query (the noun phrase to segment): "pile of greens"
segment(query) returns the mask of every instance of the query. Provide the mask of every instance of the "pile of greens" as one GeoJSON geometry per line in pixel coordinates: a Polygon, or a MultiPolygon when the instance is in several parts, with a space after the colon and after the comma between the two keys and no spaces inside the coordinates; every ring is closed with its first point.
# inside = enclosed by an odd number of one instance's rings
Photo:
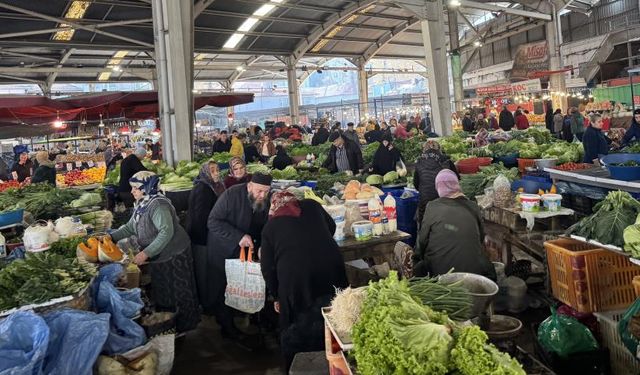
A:
{"type": "Polygon", "coordinates": [[[438,141],[441,147],[443,153],[450,156],[456,154],[467,154],[470,148],[470,144],[461,136],[457,135],[453,135],[451,136],[442,138],[438,141]]]}
{"type": "Polygon", "coordinates": [[[553,142],[556,140],[552,134],[546,128],[540,127],[531,127],[525,130],[512,130],[511,135],[512,139],[524,142],[528,142],[532,141],[536,143],[534,144],[541,145],[548,144],[553,142]]]}
{"type": "Polygon", "coordinates": [[[252,174],[257,173],[266,174],[270,174],[271,172],[269,168],[269,167],[264,164],[260,163],[251,163],[247,164],[247,173],[252,174]]]}
{"type": "Polygon", "coordinates": [[[640,153],[640,142],[635,142],[625,147],[621,150],[619,151],[622,153],[640,153]]]}
{"type": "Polygon", "coordinates": [[[282,170],[274,169],[271,172],[271,176],[272,176],[274,180],[297,180],[299,176],[297,170],[292,166],[288,166],[282,170]]]}
{"type": "Polygon", "coordinates": [[[119,183],[120,175],[120,164],[118,164],[114,169],[107,173],[107,175],[104,181],[103,180],[103,185],[107,186],[108,185],[116,185],[116,187],[119,183]]]}
{"type": "Polygon", "coordinates": [[[211,160],[217,163],[228,163],[231,159],[233,156],[228,152],[220,152],[218,153],[214,153],[210,159],[211,160]]]}
{"type": "Polygon", "coordinates": [[[489,145],[488,148],[494,158],[503,157],[518,154],[521,147],[522,147],[523,143],[517,140],[511,140],[507,142],[500,142],[494,143],[489,145]]]}
{"type": "Polygon", "coordinates": [[[348,181],[355,179],[359,180],[361,182],[365,181],[365,176],[354,176],[350,175],[345,172],[338,172],[340,173],[318,175],[317,179],[317,185],[316,189],[319,195],[321,196],[325,194],[332,194],[331,190],[336,182],[344,184],[348,183],[348,181]]]}
{"type": "Polygon", "coordinates": [[[4,210],[16,208],[23,208],[34,216],[35,219],[52,219],[62,216],[63,209],[73,201],[81,196],[83,192],[76,189],[59,189],[54,186],[47,183],[40,183],[28,185],[20,189],[8,189],[0,193],[0,210],[4,210]]]}
{"type": "Polygon", "coordinates": [[[584,151],[582,143],[576,143],[559,142],[551,144],[549,148],[542,153],[541,157],[545,159],[558,159],[558,164],[563,164],[569,162],[580,162],[584,155],[584,151]]]}
{"type": "Polygon", "coordinates": [[[52,299],[76,293],[85,288],[96,273],[95,266],[85,263],[81,263],[76,259],[70,259],[58,254],[45,252],[41,253],[28,253],[26,258],[13,261],[0,271],[0,311],[24,305],[42,303],[52,299]]]}
{"type": "Polygon", "coordinates": [[[391,272],[389,277],[369,285],[360,312],[360,317],[353,327],[351,334],[354,345],[353,353],[357,363],[359,373],[363,375],[392,374],[437,374],[459,373],[463,375],[491,374],[520,375],[525,374],[520,365],[506,354],[501,353],[487,341],[487,336],[476,327],[463,327],[449,319],[445,313],[437,312],[421,303],[412,295],[408,280],[399,281],[396,272],[391,272]]]}
{"type": "Polygon", "coordinates": [[[624,167],[636,167],[640,166],[640,163],[636,161],[632,160],[627,161],[622,163],[614,163],[610,164],[611,166],[624,167]]]}
{"type": "Polygon", "coordinates": [[[376,152],[380,145],[380,142],[373,142],[363,147],[362,150],[363,161],[365,165],[373,163],[373,159],[376,152]]]}
{"type": "Polygon", "coordinates": [[[418,158],[422,155],[423,143],[429,138],[424,135],[415,135],[405,140],[399,139],[394,140],[393,143],[394,147],[398,149],[401,152],[403,160],[407,163],[415,163],[418,158]]]}
{"type": "Polygon", "coordinates": [[[526,159],[538,159],[542,157],[542,155],[551,145],[547,144],[538,145],[534,143],[522,143],[519,152],[519,157],[526,159]]]}
{"type": "Polygon", "coordinates": [[[305,156],[309,154],[313,154],[317,156],[316,157],[322,154],[328,153],[329,150],[332,144],[330,142],[326,142],[322,144],[316,146],[306,145],[301,142],[295,142],[286,147],[287,154],[292,157],[297,156],[305,156]]]}
{"type": "Polygon", "coordinates": [[[461,176],[460,186],[463,192],[469,199],[473,199],[477,196],[483,194],[485,188],[493,186],[494,180],[501,174],[508,178],[511,181],[516,180],[518,173],[518,168],[507,169],[502,163],[498,163],[488,166],[480,168],[480,172],[476,174],[464,175],[461,176]]]}
{"type": "Polygon", "coordinates": [[[611,191],[604,200],[595,205],[593,215],[584,218],[568,229],[568,233],[583,237],[587,239],[595,240],[603,244],[608,244],[620,247],[624,246],[625,242],[635,242],[635,238],[627,234],[627,238],[624,237],[624,232],[627,227],[633,225],[640,211],[640,202],[633,198],[629,193],[621,191],[611,191]]]}
{"type": "Polygon", "coordinates": [[[58,254],[70,259],[76,258],[76,250],[78,245],[84,241],[84,237],[80,236],[74,236],[72,237],[64,238],[52,243],[49,250],[47,252],[49,253],[58,254]]]}

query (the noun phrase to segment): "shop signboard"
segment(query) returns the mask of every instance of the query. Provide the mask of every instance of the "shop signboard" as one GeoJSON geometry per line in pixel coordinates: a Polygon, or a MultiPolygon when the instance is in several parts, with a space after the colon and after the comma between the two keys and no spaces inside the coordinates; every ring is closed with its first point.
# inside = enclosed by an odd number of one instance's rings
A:
{"type": "Polygon", "coordinates": [[[511,92],[511,84],[501,84],[487,87],[482,87],[476,88],[476,94],[479,96],[485,96],[490,95],[488,96],[503,95],[509,95],[511,92]]]}
{"type": "Polygon", "coordinates": [[[550,69],[549,58],[549,53],[547,41],[538,42],[520,45],[517,50],[515,55],[510,77],[511,81],[525,80],[531,77],[536,72],[543,71],[547,71],[550,69]]]}
{"type": "Polygon", "coordinates": [[[512,92],[514,94],[531,93],[540,92],[542,88],[541,87],[541,82],[539,78],[535,79],[527,80],[514,83],[511,84],[512,92]]]}

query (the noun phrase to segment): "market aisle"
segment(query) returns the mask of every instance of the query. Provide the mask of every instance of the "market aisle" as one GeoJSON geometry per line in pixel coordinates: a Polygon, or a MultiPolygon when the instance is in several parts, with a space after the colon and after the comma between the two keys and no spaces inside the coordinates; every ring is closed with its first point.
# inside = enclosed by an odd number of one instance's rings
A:
{"type": "Polygon", "coordinates": [[[225,375],[229,374],[238,375],[279,375],[283,373],[280,367],[280,354],[274,335],[267,335],[262,348],[252,351],[248,351],[222,338],[218,327],[213,318],[203,317],[203,321],[195,331],[189,333],[182,342],[176,344],[176,355],[172,375],[203,375],[208,374],[225,375]]]}

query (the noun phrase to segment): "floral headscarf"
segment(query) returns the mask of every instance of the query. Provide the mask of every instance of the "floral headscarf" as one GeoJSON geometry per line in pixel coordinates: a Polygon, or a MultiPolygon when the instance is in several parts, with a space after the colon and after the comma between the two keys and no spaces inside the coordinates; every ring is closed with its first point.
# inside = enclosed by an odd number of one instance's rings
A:
{"type": "Polygon", "coordinates": [[[298,199],[291,193],[284,191],[280,191],[273,194],[271,199],[271,203],[269,213],[269,218],[281,217],[283,216],[300,217],[301,213],[301,210],[298,199]]]}
{"type": "MultiPolygon", "coordinates": [[[[242,158],[238,157],[233,157],[229,162],[230,169],[229,174],[231,176],[235,178],[234,169],[235,166],[239,164],[243,166],[244,167],[246,167],[246,163],[245,162],[242,158]]],[[[245,170],[245,174],[246,176],[246,172],[245,170]]]]}
{"type": "Polygon", "coordinates": [[[205,184],[210,188],[218,195],[222,194],[225,189],[223,184],[219,181],[215,182],[211,176],[210,167],[211,164],[217,164],[214,162],[209,162],[202,165],[200,169],[199,174],[194,181],[194,185],[195,185],[201,182],[205,184]]]}
{"type": "Polygon", "coordinates": [[[442,154],[440,144],[436,141],[432,139],[428,139],[425,143],[423,147],[423,152],[422,157],[426,159],[433,159],[439,163],[443,163],[447,158],[442,154]]]}
{"type": "Polygon", "coordinates": [[[148,171],[142,171],[135,174],[129,180],[130,185],[134,188],[140,189],[144,194],[142,198],[138,200],[135,204],[133,217],[135,222],[137,223],[142,215],[145,213],[151,202],[157,199],[164,199],[170,202],[168,199],[158,192],[158,188],[160,179],[155,173],[148,171]]]}

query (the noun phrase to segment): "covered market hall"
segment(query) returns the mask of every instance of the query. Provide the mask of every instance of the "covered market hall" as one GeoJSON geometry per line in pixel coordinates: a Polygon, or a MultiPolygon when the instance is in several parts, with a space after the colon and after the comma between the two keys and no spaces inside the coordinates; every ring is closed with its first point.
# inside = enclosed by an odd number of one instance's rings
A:
{"type": "Polygon", "coordinates": [[[640,375],[640,2],[631,0],[0,0],[0,375],[406,375],[640,375]]]}

